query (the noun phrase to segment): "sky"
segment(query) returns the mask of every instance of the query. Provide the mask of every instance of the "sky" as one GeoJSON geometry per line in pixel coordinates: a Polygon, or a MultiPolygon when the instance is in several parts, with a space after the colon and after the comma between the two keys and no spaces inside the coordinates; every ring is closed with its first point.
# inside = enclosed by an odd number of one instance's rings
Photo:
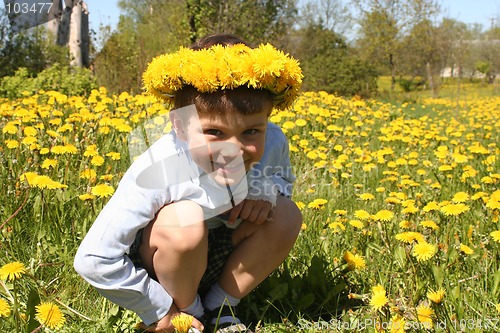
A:
{"type": "MultiPolygon", "coordinates": [[[[484,28],[489,28],[494,18],[500,19],[500,0],[440,0],[441,6],[444,16],[469,24],[476,23],[482,24],[484,28]]],[[[120,12],[117,6],[118,0],[85,0],[88,6],[91,28],[98,33],[100,25],[109,25],[114,29],[117,23],[120,12]]]]}

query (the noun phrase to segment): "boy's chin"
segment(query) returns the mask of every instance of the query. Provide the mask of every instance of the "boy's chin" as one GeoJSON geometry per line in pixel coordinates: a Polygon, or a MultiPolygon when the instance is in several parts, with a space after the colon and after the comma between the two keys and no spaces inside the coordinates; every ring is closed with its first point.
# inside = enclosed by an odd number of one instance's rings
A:
{"type": "Polygon", "coordinates": [[[215,180],[219,185],[226,186],[231,186],[239,184],[245,177],[246,173],[244,171],[240,173],[232,175],[224,175],[216,171],[209,174],[211,178],[215,180]]]}

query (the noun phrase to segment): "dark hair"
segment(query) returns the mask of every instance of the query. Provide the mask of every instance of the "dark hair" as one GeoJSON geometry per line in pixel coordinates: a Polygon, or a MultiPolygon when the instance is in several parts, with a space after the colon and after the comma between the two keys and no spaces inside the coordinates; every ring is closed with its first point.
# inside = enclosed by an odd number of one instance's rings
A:
{"type": "MultiPolygon", "coordinates": [[[[222,115],[228,112],[238,112],[244,114],[252,114],[264,111],[270,114],[274,105],[274,96],[269,90],[249,88],[245,86],[241,86],[234,89],[224,89],[209,93],[202,93],[191,86],[187,85],[175,93],[174,98],[174,108],[180,108],[194,103],[199,113],[206,114],[222,115]]],[[[215,45],[230,46],[238,44],[248,45],[245,41],[235,36],[228,34],[217,34],[204,37],[189,47],[194,50],[206,49],[215,45]]]]}
{"type": "Polygon", "coordinates": [[[202,38],[189,47],[194,50],[206,49],[211,47],[215,45],[229,46],[239,44],[243,44],[250,47],[250,45],[239,37],[229,34],[215,34],[211,35],[208,35],[202,38]]]}

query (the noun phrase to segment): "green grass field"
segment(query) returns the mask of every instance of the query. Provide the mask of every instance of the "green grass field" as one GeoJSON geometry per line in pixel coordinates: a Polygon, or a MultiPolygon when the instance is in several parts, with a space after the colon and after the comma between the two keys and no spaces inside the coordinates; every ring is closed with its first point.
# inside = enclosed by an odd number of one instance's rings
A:
{"type": "MultiPolygon", "coordinates": [[[[290,111],[275,113],[271,119],[285,130],[290,144],[292,164],[297,177],[293,197],[303,212],[304,223],[296,245],[283,265],[242,303],[242,317],[264,332],[405,332],[467,332],[500,331],[500,266],[498,262],[500,245],[500,146],[500,99],[493,94],[473,93],[471,87],[466,99],[447,94],[439,100],[420,95],[416,104],[409,100],[391,103],[374,100],[345,99],[322,93],[304,93],[290,111]]],[[[88,97],[68,97],[55,92],[44,92],[17,100],[0,100],[0,152],[2,192],[0,210],[0,331],[5,332],[133,332],[138,319],[135,315],[104,300],[73,271],[72,262],[77,247],[130,163],[127,135],[141,122],[166,113],[167,109],[144,96],[110,95],[102,88],[88,97]]]]}

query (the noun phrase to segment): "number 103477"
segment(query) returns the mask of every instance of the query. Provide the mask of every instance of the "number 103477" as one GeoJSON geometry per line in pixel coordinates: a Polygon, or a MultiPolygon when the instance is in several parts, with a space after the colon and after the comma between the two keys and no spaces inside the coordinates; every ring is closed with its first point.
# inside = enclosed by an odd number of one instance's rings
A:
{"type": "Polygon", "coordinates": [[[499,319],[495,318],[486,318],[484,319],[465,319],[457,321],[453,321],[451,322],[452,326],[456,329],[464,330],[479,329],[493,329],[500,328],[499,319]]]}
{"type": "Polygon", "coordinates": [[[28,1],[24,2],[18,2],[13,1],[5,3],[5,7],[7,14],[48,14],[53,4],[52,2],[32,2],[28,1]]]}

